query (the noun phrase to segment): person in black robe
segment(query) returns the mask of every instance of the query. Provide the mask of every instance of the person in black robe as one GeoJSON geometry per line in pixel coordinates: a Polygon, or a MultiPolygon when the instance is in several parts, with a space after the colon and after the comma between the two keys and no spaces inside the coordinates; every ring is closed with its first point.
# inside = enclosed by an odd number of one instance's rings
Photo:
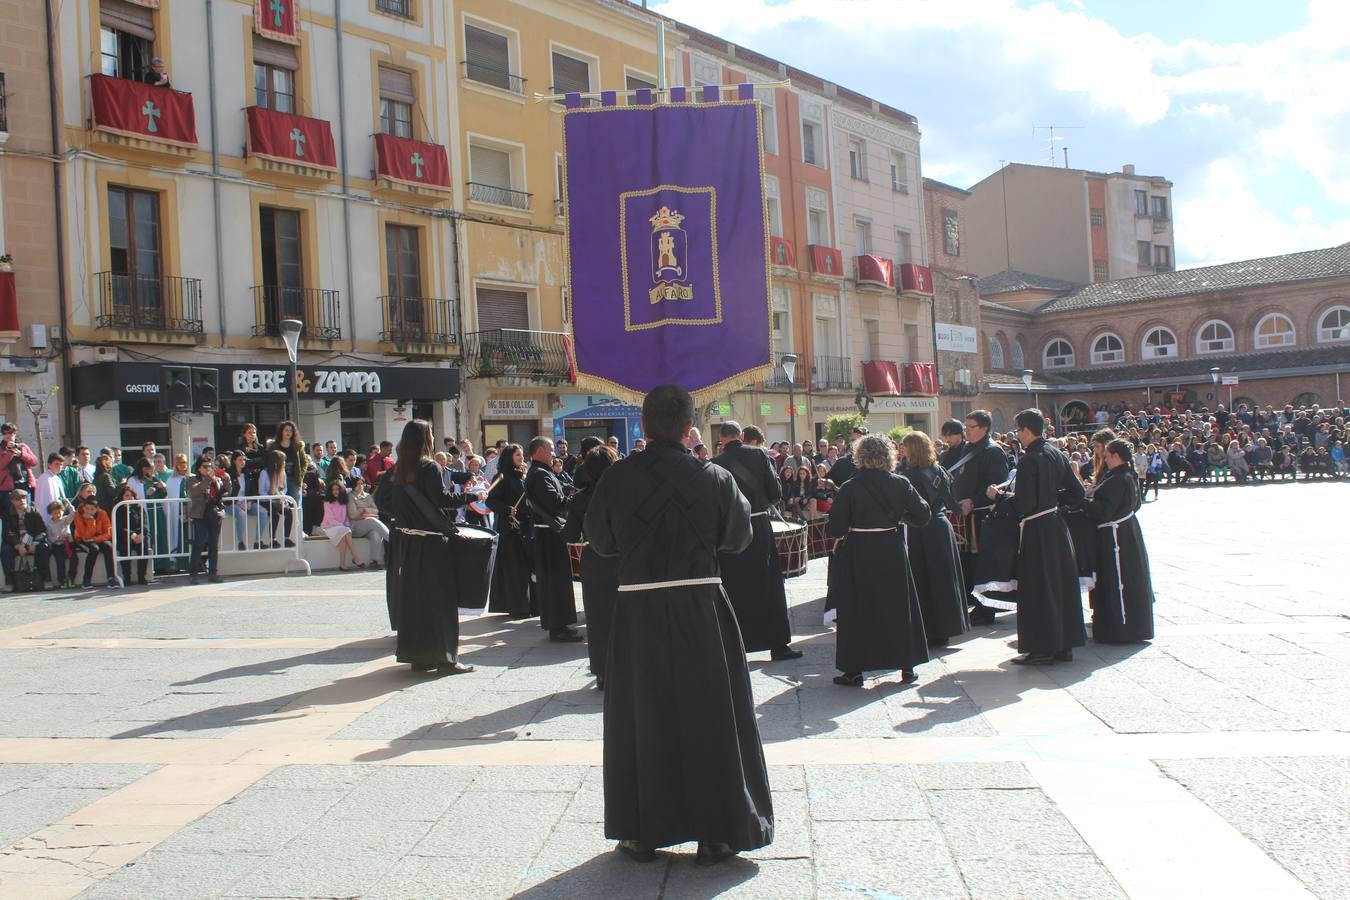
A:
{"type": "Polygon", "coordinates": [[[829,471],[830,480],[840,487],[856,473],[858,468],[854,459],[852,447],[857,440],[867,434],[867,429],[862,427],[855,427],[851,432],[851,441],[848,452],[839,457],[829,471]]]}
{"type": "Polygon", "coordinates": [[[553,446],[551,439],[540,436],[531,440],[528,450],[530,462],[524,485],[527,516],[531,529],[529,537],[532,550],[532,592],[539,611],[541,627],[548,631],[550,641],[579,642],[586,639],[573,627],[577,621],[570,555],[561,535],[567,512],[567,498],[564,487],[552,470],[553,446]]]}
{"type": "Polygon", "coordinates": [[[394,581],[385,583],[399,594],[389,605],[398,622],[396,660],[410,664],[415,672],[435,671],[441,674],[461,674],[474,668],[458,661],[459,599],[462,572],[458,572],[456,554],[450,544],[455,527],[445,511],[458,508],[479,495],[447,492],[440,467],[432,457],[434,442],[430,425],[425,420],[413,419],[405,425],[398,448],[398,460],[394,469],[379,480],[375,503],[392,521],[391,538],[399,571],[394,581]]]}
{"type": "Polygon", "coordinates": [[[531,550],[525,531],[525,514],[522,508],[525,488],[525,469],[521,446],[507,443],[499,455],[498,474],[487,495],[487,503],[493,515],[495,531],[498,535],[498,550],[490,594],[488,612],[503,613],[513,619],[528,618],[539,614],[530,588],[532,571],[531,550]]]}
{"type": "Polygon", "coordinates": [[[1072,648],[1086,643],[1077,566],[1068,529],[1060,510],[1061,503],[1081,504],[1085,493],[1074,467],[1065,454],[1044,441],[1045,416],[1037,409],[1027,409],[1017,414],[1018,438],[1026,449],[1018,465],[1014,494],[1010,495],[992,485],[987,492],[989,499],[1011,503],[1020,518],[1020,544],[1017,558],[1018,628],[1018,648],[1023,654],[1013,662],[1023,665],[1046,665],[1072,659],[1072,648]]]}
{"type": "Polygon", "coordinates": [[[923,527],[930,521],[929,507],[905,477],[894,474],[895,448],[885,435],[866,435],[855,443],[853,457],[859,470],[838,490],[827,526],[828,535],[843,538],[836,547],[830,592],[837,609],[837,641],[836,666],[842,673],[833,680],[840,685],[862,686],[864,671],[901,669],[903,682],[916,681],[915,667],[929,659],[924,623],[903,541],[902,526],[923,527]]]}
{"type": "Polygon", "coordinates": [[[923,432],[913,431],[902,439],[902,448],[910,464],[905,475],[930,509],[931,517],[927,525],[907,529],[907,547],[911,569],[922,612],[929,647],[946,647],[951,637],[970,631],[967,616],[967,596],[954,533],[945,512],[956,505],[950,474],[936,463],[934,443],[923,432]]]}
{"type": "MultiPolygon", "coordinates": [[[[1008,459],[1002,448],[993,442],[989,435],[992,422],[992,416],[986,410],[974,410],[965,417],[966,448],[961,458],[947,467],[954,480],[956,497],[960,502],[960,511],[963,516],[974,516],[973,533],[979,536],[978,545],[984,547],[983,525],[993,507],[986,498],[988,487],[1005,483],[1009,475],[1008,459]]],[[[994,625],[995,609],[976,602],[969,619],[971,625],[994,625]]],[[[963,573],[967,584],[976,585],[977,552],[964,554],[963,573]]]]}
{"type": "Polygon", "coordinates": [[[944,422],[940,429],[941,444],[937,463],[950,472],[951,467],[965,454],[967,447],[964,437],[964,427],[961,421],[956,419],[951,419],[944,422]]]}
{"type": "Polygon", "coordinates": [[[1136,515],[1143,498],[1132,462],[1132,449],[1128,441],[1117,439],[1108,444],[1105,460],[1108,470],[1093,488],[1086,506],[1087,513],[1096,525],[1097,536],[1095,554],[1097,579],[1090,596],[1093,640],[1102,643],[1133,643],[1151,640],[1154,636],[1153,619],[1154,597],[1147,551],[1136,515]]]}
{"type": "Polygon", "coordinates": [[[618,557],[620,584],[607,665],[604,710],[605,833],[629,856],[644,861],[658,858],[654,848],[698,840],[700,862],[717,862],[737,852],[765,846],[773,840],[774,820],[767,771],[757,727],[749,675],[736,621],[718,577],[718,553],[741,553],[753,540],[749,505],[726,470],[694,458],[683,445],[692,425],[693,399],[683,388],[668,384],[654,389],[644,399],[642,416],[648,447],[611,467],[597,486],[586,515],[585,530],[596,553],[618,557]]]}
{"type": "Polygon", "coordinates": [[[604,472],[617,460],[617,454],[608,446],[600,445],[590,449],[575,470],[578,476],[577,481],[583,485],[569,500],[567,521],[561,537],[568,544],[586,544],[580,560],[580,573],[583,609],[585,613],[587,646],[591,672],[596,678],[596,688],[604,690],[605,670],[618,587],[618,562],[616,558],[598,555],[590,545],[585,530],[585,517],[596,486],[604,472]]]}
{"type": "Polygon", "coordinates": [[[750,505],[754,536],[750,546],[740,553],[720,555],[719,562],[723,584],[736,616],[745,649],[749,652],[769,650],[774,661],[801,658],[804,653],[789,647],[791,632],[784,579],[770,518],[771,507],[782,497],[780,482],[766,453],[742,443],[742,429],[737,422],[728,420],[718,427],[723,451],[711,461],[732,475],[739,489],[750,505]]]}

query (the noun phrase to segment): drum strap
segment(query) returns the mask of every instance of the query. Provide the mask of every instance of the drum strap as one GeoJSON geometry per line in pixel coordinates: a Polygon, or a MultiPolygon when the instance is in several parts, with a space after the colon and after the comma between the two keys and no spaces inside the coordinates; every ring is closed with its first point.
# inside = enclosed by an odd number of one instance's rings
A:
{"type": "Polygon", "coordinates": [[[897,526],[890,526],[892,527],[880,528],[863,528],[851,527],[847,530],[850,532],[869,533],[880,533],[893,532],[897,531],[897,526]]]}
{"type": "Polygon", "coordinates": [[[434,524],[444,521],[447,529],[440,532],[444,537],[456,533],[454,525],[448,521],[444,513],[438,514],[436,510],[425,496],[415,484],[410,483],[402,485],[412,502],[426,518],[429,523],[434,524]]]}
{"type": "Polygon", "coordinates": [[[645,591],[704,585],[722,585],[722,579],[716,576],[674,580],[668,581],[619,585],[617,589],[620,592],[628,592],[645,591]]]}

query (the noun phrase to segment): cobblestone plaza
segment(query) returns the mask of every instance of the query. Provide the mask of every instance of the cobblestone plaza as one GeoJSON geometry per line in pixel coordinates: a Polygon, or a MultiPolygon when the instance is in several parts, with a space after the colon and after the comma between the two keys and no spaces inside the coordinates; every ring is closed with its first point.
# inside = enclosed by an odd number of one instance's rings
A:
{"type": "Polygon", "coordinates": [[[487,617],[462,622],[464,657],[477,672],[443,680],[414,675],[393,660],[380,575],[248,579],[200,588],[172,582],[120,593],[7,595],[0,606],[0,897],[648,897],[1350,897],[1350,602],[1345,585],[1344,484],[1279,484],[1167,490],[1140,513],[1153,565],[1159,637],[1147,647],[1087,646],[1072,663],[1030,670],[1012,666],[1013,617],[974,631],[919,671],[918,685],[900,685],[897,672],[856,691],[832,685],[834,635],[821,625],[824,560],[789,582],[800,661],[774,663],[755,653],[750,665],[779,829],[773,845],[715,868],[697,868],[688,846],[649,866],[628,862],[602,837],[601,698],[587,672],[585,646],[549,644],[537,625],[487,617]]]}

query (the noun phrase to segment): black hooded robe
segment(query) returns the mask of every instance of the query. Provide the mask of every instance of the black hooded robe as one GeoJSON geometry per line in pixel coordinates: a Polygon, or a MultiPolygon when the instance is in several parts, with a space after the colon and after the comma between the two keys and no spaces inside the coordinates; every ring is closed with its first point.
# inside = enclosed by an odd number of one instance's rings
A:
{"type": "Polygon", "coordinates": [[[567,502],[563,485],[548,465],[532,460],[525,479],[526,502],[521,507],[529,507],[528,520],[531,527],[530,543],[533,577],[531,594],[539,612],[541,627],[551,632],[574,625],[577,620],[570,554],[560,534],[546,525],[545,516],[565,520],[567,502]]]}
{"type": "Polygon", "coordinates": [[[618,588],[618,559],[602,556],[592,549],[585,531],[584,521],[595,488],[585,480],[585,486],[576,492],[569,501],[567,522],[561,537],[568,544],[586,543],[580,562],[580,578],[582,586],[582,602],[585,615],[587,645],[591,673],[600,679],[604,678],[618,588]]]}
{"type": "Polygon", "coordinates": [[[927,525],[909,528],[907,537],[910,566],[921,608],[926,633],[929,641],[941,641],[968,632],[970,628],[967,615],[967,597],[962,568],[953,530],[944,512],[956,503],[950,475],[938,465],[908,470],[907,476],[914,488],[929,506],[931,517],[927,525]]]}
{"type": "Polygon", "coordinates": [[[529,618],[538,614],[530,589],[532,566],[529,547],[522,529],[527,527],[523,506],[524,476],[516,472],[500,472],[488,495],[487,503],[494,516],[494,526],[499,538],[498,553],[491,587],[488,611],[492,613],[503,613],[513,619],[529,618]]]}
{"type": "Polygon", "coordinates": [[[1095,547],[1096,583],[1090,597],[1093,640],[1105,643],[1132,643],[1150,640],[1154,637],[1153,612],[1154,600],[1149,561],[1140,526],[1135,514],[1140,507],[1142,498],[1136,477],[1126,464],[1107,472],[1087,502],[1087,513],[1097,526],[1095,547]]]}

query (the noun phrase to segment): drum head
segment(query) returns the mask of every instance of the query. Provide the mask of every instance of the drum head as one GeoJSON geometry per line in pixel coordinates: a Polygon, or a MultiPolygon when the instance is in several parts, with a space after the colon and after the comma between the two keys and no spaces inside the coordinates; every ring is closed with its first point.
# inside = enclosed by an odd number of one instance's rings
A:
{"type": "Polygon", "coordinates": [[[476,526],[466,525],[456,525],[457,537],[462,539],[490,541],[498,537],[495,533],[487,529],[476,526]]]}
{"type": "Polygon", "coordinates": [[[775,538],[783,535],[801,532],[805,530],[805,525],[774,520],[771,523],[775,538]]]}

